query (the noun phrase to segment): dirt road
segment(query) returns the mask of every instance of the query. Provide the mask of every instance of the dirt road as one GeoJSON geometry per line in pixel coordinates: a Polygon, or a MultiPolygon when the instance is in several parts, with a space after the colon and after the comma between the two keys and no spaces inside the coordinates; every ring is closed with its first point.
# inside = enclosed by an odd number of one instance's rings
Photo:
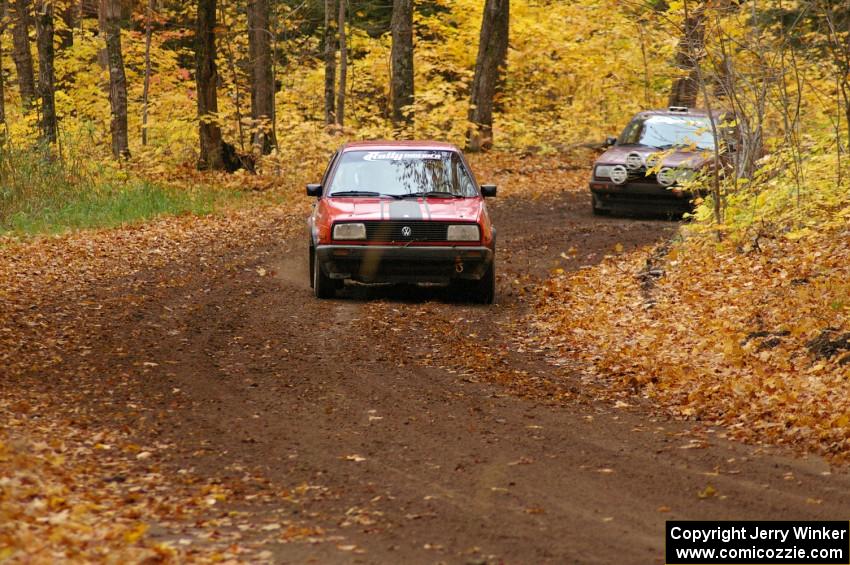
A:
{"type": "Polygon", "coordinates": [[[306,237],[277,240],[272,236],[243,244],[238,253],[215,257],[192,256],[98,290],[111,312],[99,317],[84,355],[69,351],[60,371],[79,376],[72,382],[57,376],[53,388],[86,392],[78,410],[97,422],[129,426],[142,440],[170,446],[163,468],[164,473],[190,472],[222,478],[251,477],[252,487],[227,504],[230,512],[251,512],[242,538],[259,542],[280,523],[298,526],[288,543],[265,543],[274,562],[455,563],[662,563],[664,522],[669,519],[843,519],[850,504],[850,479],[816,458],[795,458],[767,449],[728,443],[712,431],[670,421],[635,400],[628,407],[597,400],[582,384],[579,367],[555,370],[538,351],[521,346],[522,320],[533,285],[553,267],[572,269],[594,264],[620,244],[627,250],[669,237],[676,225],[663,221],[593,218],[586,195],[567,193],[553,201],[502,200],[492,207],[499,234],[499,304],[490,308],[454,302],[444,291],[429,289],[352,288],[337,300],[314,300],[306,275],[306,237]],[[144,300],[120,300],[144,293],[144,300]]]}

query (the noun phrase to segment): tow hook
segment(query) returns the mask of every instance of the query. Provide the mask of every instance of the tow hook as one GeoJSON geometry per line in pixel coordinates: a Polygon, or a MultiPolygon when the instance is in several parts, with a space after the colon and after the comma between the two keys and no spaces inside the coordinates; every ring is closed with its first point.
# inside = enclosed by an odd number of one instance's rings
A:
{"type": "Polygon", "coordinates": [[[455,265],[455,269],[457,273],[462,273],[464,269],[463,263],[461,261],[459,257],[457,257],[455,265]]]}

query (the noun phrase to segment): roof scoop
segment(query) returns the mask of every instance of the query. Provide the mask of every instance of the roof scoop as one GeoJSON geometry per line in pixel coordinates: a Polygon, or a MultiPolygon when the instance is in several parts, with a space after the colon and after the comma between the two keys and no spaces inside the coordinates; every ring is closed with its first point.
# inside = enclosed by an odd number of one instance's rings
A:
{"type": "Polygon", "coordinates": [[[668,109],[669,112],[683,113],[687,113],[689,110],[689,108],[684,106],[670,106],[668,109]]]}

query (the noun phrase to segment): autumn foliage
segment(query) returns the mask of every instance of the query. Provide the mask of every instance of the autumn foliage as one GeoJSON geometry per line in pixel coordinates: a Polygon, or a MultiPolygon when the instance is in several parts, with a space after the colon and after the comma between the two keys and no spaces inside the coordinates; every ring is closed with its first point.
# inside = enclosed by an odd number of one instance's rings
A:
{"type": "Polygon", "coordinates": [[[734,245],[696,238],[665,248],[609,258],[598,268],[554,276],[540,291],[540,306],[534,321],[546,344],[560,355],[576,356],[588,362],[596,385],[624,393],[636,393],[661,403],[674,413],[687,418],[725,426],[730,437],[755,441],[787,443],[842,458],[846,457],[850,432],[850,388],[850,353],[848,315],[850,252],[847,243],[850,232],[846,226],[803,242],[780,237],[761,239],[758,250],[743,252],[734,245]]]}

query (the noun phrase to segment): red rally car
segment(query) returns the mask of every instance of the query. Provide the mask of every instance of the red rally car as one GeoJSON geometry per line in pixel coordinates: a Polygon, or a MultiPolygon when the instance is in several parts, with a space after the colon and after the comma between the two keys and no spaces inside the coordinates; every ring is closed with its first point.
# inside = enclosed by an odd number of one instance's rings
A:
{"type": "Polygon", "coordinates": [[[495,298],[495,232],[483,198],[496,195],[496,185],[478,185],[461,151],[452,144],[420,141],[371,141],[346,144],[333,155],[320,184],[307,184],[307,194],[319,198],[308,221],[310,234],[309,253],[311,285],[317,298],[329,298],[349,280],[365,283],[445,283],[479,303],[493,303],[495,298]]]}

